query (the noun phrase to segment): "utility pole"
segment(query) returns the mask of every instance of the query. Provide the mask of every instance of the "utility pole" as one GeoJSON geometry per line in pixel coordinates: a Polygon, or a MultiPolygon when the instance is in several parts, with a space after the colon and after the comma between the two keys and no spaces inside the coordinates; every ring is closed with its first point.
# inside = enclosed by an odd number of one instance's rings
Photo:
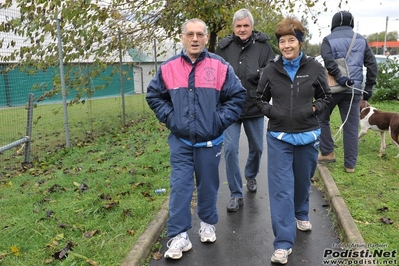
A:
{"type": "Polygon", "coordinates": [[[386,27],[384,39],[384,45],[383,54],[384,56],[387,50],[386,47],[387,38],[388,22],[389,18],[387,15],[386,20],[386,27]]]}

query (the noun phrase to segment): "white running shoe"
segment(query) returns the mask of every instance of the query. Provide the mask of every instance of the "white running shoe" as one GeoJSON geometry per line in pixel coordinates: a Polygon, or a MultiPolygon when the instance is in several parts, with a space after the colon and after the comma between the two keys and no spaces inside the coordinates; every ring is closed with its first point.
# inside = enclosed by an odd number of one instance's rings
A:
{"type": "Polygon", "coordinates": [[[287,250],[285,249],[279,249],[275,250],[271,258],[271,262],[276,263],[282,264],[286,264],[288,261],[288,257],[292,252],[292,248],[291,248],[287,250]]]}
{"type": "Polygon", "coordinates": [[[165,253],[164,257],[167,258],[175,259],[179,259],[182,257],[182,253],[185,252],[189,251],[192,247],[192,243],[190,241],[188,236],[187,235],[187,239],[183,237],[179,234],[168,241],[167,246],[169,248],[165,253]]]}
{"type": "Polygon", "coordinates": [[[296,220],[297,229],[299,229],[301,231],[310,231],[312,230],[312,226],[310,222],[308,221],[296,220]]]}
{"type": "Polygon", "coordinates": [[[214,226],[206,223],[205,222],[201,222],[201,227],[199,231],[200,239],[201,237],[201,242],[214,242],[216,241],[216,237],[215,230],[216,230],[214,226]]]}

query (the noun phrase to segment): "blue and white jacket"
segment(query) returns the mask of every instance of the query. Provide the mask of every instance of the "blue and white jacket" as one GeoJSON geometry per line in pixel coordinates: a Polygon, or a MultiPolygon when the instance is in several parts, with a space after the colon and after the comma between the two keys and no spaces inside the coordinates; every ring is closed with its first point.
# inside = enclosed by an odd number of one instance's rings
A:
{"type": "Polygon", "coordinates": [[[159,121],[165,123],[167,127],[175,136],[184,140],[184,142],[196,147],[198,143],[209,143],[209,141],[220,141],[222,135],[225,129],[238,120],[242,112],[245,100],[246,91],[239,80],[230,64],[218,55],[210,53],[205,48],[194,63],[190,59],[186,54],[184,50],[179,54],[169,59],[161,65],[156,75],[148,85],[146,99],[150,107],[154,112],[159,121]]]}

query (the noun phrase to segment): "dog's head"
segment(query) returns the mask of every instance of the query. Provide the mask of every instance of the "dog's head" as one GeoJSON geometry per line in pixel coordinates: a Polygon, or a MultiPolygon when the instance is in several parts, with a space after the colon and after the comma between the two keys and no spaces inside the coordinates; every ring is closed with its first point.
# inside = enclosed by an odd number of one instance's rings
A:
{"type": "Polygon", "coordinates": [[[360,113],[364,108],[371,107],[371,105],[366,101],[362,99],[361,98],[360,105],[360,113]]]}
{"type": "Polygon", "coordinates": [[[362,109],[361,108],[360,116],[360,120],[364,119],[374,108],[371,108],[371,106],[367,106],[369,107],[366,107],[362,109]]]}

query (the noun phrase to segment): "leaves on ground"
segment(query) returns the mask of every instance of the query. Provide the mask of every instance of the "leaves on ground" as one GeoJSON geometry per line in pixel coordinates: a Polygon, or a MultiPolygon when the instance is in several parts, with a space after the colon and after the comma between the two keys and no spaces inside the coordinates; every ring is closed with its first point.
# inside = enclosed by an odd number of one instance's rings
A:
{"type": "Polygon", "coordinates": [[[384,217],[380,218],[380,220],[382,223],[389,224],[393,224],[393,221],[389,218],[384,217]]]}
{"type": "Polygon", "coordinates": [[[390,209],[388,207],[384,206],[376,210],[381,211],[387,211],[390,209]]]}
{"type": "Polygon", "coordinates": [[[161,254],[158,250],[157,252],[154,252],[152,256],[153,259],[156,260],[160,260],[162,257],[163,256],[162,253],[161,254]]]}
{"type": "Polygon", "coordinates": [[[64,259],[68,256],[68,252],[74,249],[72,249],[73,247],[73,243],[69,242],[66,246],[59,251],[53,254],[53,258],[60,260],[64,259]]]}
{"type": "Polygon", "coordinates": [[[90,238],[98,234],[99,234],[99,230],[95,229],[96,230],[88,231],[84,232],[83,235],[84,238],[90,238]]]}
{"type": "Polygon", "coordinates": [[[24,251],[18,259],[10,258],[18,253],[0,251],[0,261],[6,265],[13,259],[17,263],[12,265],[31,265],[52,264],[59,260],[69,265],[114,265],[126,255],[151,218],[157,211],[168,194],[154,196],[154,187],[164,187],[168,185],[170,168],[167,156],[169,151],[166,144],[167,132],[161,136],[157,130],[159,124],[156,118],[148,118],[140,122],[151,124],[131,130],[125,134],[112,132],[106,133],[90,146],[88,142],[81,146],[72,148],[58,147],[56,151],[49,149],[48,157],[26,168],[22,168],[15,165],[3,170],[0,174],[0,198],[5,202],[0,207],[1,243],[9,246],[14,245],[24,251]],[[16,232],[21,233],[16,242],[12,239],[16,232]],[[139,157],[135,156],[138,150],[139,157]]]}

